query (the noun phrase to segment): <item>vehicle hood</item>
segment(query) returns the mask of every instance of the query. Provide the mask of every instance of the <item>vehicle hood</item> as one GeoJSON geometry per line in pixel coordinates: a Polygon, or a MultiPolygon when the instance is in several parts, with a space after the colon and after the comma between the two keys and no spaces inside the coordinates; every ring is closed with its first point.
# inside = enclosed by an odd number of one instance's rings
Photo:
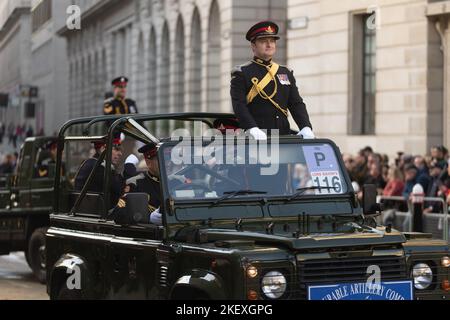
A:
{"type": "Polygon", "coordinates": [[[398,231],[392,231],[391,233],[381,232],[355,232],[346,234],[340,233],[331,234],[329,233],[320,233],[308,235],[303,235],[297,238],[292,236],[277,234],[267,234],[263,232],[236,231],[232,230],[207,229],[202,232],[207,238],[209,242],[215,242],[219,241],[224,242],[229,241],[231,245],[235,241],[252,241],[256,244],[261,245],[265,244],[272,246],[284,246],[294,250],[333,247],[343,247],[354,246],[356,242],[359,246],[370,245],[382,245],[401,244],[406,242],[406,238],[398,231]]]}

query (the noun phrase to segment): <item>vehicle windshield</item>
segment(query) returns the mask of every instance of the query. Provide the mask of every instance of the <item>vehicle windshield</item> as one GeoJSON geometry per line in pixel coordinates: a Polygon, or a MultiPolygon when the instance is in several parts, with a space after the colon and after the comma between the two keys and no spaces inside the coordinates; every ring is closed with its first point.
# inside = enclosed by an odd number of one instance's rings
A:
{"type": "Polygon", "coordinates": [[[301,143],[295,142],[274,144],[265,146],[238,140],[236,144],[223,144],[188,142],[175,143],[162,146],[164,161],[162,170],[167,179],[168,192],[173,200],[211,200],[215,206],[221,202],[251,198],[262,198],[283,197],[290,202],[305,197],[341,195],[347,193],[349,189],[334,148],[330,143],[309,142],[301,143]]]}

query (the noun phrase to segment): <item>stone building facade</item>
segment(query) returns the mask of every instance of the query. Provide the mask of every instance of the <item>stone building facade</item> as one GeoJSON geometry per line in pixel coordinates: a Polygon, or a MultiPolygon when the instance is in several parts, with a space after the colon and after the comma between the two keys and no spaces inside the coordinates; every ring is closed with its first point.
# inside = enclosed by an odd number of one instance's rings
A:
{"type": "Polygon", "coordinates": [[[68,119],[67,87],[68,83],[68,69],[66,59],[65,39],[56,36],[56,27],[62,24],[65,19],[65,13],[69,0],[19,0],[0,0],[0,7],[0,76],[0,93],[9,95],[9,102],[6,108],[0,108],[0,119],[4,124],[25,125],[27,130],[30,126],[35,134],[40,133],[51,135],[68,119]],[[30,94],[31,89],[34,93],[30,94]]]}
{"type": "Polygon", "coordinates": [[[44,134],[51,135],[55,133],[63,123],[69,119],[68,112],[69,108],[67,87],[69,82],[68,74],[69,68],[67,62],[66,43],[65,39],[56,35],[57,28],[66,21],[66,9],[70,0],[32,0],[31,5],[31,85],[39,89],[38,96],[35,100],[36,107],[35,118],[35,132],[43,131],[44,134]]]}
{"type": "MultiPolygon", "coordinates": [[[[102,113],[102,103],[106,92],[111,91],[110,79],[123,74],[130,78],[128,95],[136,100],[140,113],[160,113],[194,111],[228,112],[232,110],[229,95],[230,72],[234,66],[248,61],[252,56],[249,44],[245,39],[245,34],[249,27],[256,22],[267,19],[273,19],[281,24],[281,35],[285,35],[286,7],[286,0],[239,1],[235,0],[118,0],[73,1],[82,8],[81,30],[70,30],[64,27],[58,33],[68,40],[69,86],[70,117],[96,115],[102,113]]],[[[286,42],[282,40],[277,60],[282,63],[286,62],[286,42]]]]}
{"type": "Polygon", "coordinates": [[[31,47],[30,49],[31,28],[30,1],[22,0],[18,1],[10,0],[1,0],[0,6],[0,93],[8,96],[9,100],[7,108],[0,108],[0,119],[7,127],[9,124],[18,125],[23,125],[25,121],[25,105],[28,100],[26,96],[25,88],[31,84],[31,47]]]}
{"type": "Polygon", "coordinates": [[[352,153],[367,145],[393,156],[399,151],[415,154],[426,154],[431,146],[439,144],[450,145],[450,116],[448,86],[448,59],[449,37],[448,18],[450,10],[450,1],[402,0],[374,0],[342,1],[318,0],[288,0],[288,64],[295,70],[317,134],[335,139],[343,151],[352,153]]]}

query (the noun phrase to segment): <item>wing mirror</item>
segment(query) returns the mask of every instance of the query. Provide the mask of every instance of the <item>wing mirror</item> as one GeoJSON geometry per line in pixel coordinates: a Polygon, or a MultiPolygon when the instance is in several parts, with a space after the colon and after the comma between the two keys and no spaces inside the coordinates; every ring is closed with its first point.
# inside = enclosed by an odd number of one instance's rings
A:
{"type": "Polygon", "coordinates": [[[370,184],[363,186],[363,210],[365,215],[375,215],[382,212],[382,205],[378,203],[377,202],[377,190],[376,185],[370,184]]]}

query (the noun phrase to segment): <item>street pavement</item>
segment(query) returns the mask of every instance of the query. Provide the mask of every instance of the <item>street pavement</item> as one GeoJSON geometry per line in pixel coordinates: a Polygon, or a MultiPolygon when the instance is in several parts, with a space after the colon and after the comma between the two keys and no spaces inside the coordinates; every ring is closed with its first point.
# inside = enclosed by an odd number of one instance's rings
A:
{"type": "Polygon", "coordinates": [[[23,253],[14,253],[7,256],[0,256],[0,300],[48,300],[49,298],[46,292],[46,286],[39,283],[34,277],[26,261],[23,253]]]}

